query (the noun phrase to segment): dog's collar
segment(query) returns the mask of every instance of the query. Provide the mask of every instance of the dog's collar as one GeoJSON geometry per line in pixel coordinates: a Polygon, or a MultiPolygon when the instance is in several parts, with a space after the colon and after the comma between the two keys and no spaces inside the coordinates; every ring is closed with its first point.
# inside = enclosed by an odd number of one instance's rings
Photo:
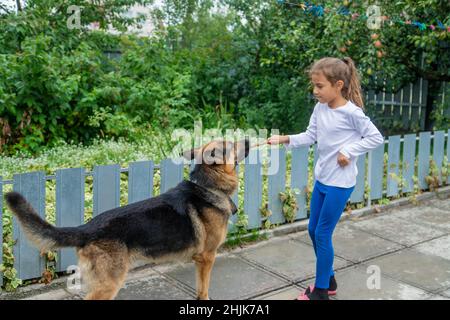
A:
{"type": "MultiPolygon", "coordinates": [[[[189,182],[193,184],[198,188],[202,190],[203,192],[207,194],[211,194],[219,198],[224,198],[228,199],[231,209],[231,213],[234,214],[237,212],[237,208],[234,202],[231,198],[231,197],[221,190],[219,189],[212,189],[206,188],[197,183],[198,182],[194,179],[190,180],[186,180],[189,182]]],[[[221,209],[229,209],[227,208],[218,208],[221,209]]]]}
{"type": "Polygon", "coordinates": [[[194,184],[199,188],[207,192],[212,193],[218,196],[223,197],[230,198],[226,193],[219,189],[213,188],[206,188],[202,186],[194,179],[192,180],[187,180],[190,182],[194,184]]]}

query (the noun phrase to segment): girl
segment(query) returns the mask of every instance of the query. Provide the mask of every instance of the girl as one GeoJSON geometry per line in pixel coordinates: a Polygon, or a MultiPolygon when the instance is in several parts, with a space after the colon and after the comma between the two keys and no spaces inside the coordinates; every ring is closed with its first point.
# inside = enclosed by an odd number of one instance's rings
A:
{"type": "Polygon", "coordinates": [[[328,300],[330,295],[336,294],[337,285],[334,275],[333,266],[334,252],[332,244],[332,234],[337,224],[356,183],[358,156],[363,154],[383,143],[384,139],[379,131],[363,111],[363,104],[359,78],[357,70],[352,59],[348,57],[341,59],[328,57],[319,60],[314,63],[309,71],[309,75],[314,88],[313,93],[319,102],[315,106],[306,131],[296,135],[273,135],[266,142],[270,144],[285,144],[288,148],[312,144],[317,140],[318,159],[314,170],[315,182],[311,200],[308,231],[311,238],[316,256],[316,276],[315,285],[308,288],[299,296],[298,300],[328,300]]]}

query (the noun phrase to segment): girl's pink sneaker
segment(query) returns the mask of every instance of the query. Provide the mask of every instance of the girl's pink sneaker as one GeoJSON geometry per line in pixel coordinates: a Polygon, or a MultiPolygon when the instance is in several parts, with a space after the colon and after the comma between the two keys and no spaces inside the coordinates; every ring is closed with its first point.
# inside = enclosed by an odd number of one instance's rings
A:
{"type": "MultiPolygon", "coordinates": [[[[297,299],[298,300],[306,300],[304,299],[300,299],[300,298],[305,296],[310,293],[314,290],[314,285],[310,285],[305,291],[301,293],[297,299]]],[[[328,290],[328,294],[329,296],[333,296],[337,294],[337,290],[328,290]]],[[[308,298],[307,300],[309,300],[308,298]]]]}

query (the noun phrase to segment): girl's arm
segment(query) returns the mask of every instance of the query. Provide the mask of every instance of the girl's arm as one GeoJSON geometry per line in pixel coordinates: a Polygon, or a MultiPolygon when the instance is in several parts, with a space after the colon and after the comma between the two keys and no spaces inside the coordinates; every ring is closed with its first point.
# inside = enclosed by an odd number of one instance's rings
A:
{"type": "Polygon", "coordinates": [[[350,118],[353,126],[357,131],[363,138],[360,140],[347,145],[343,147],[340,151],[343,155],[350,159],[356,157],[365,153],[375,148],[384,143],[384,138],[376,127],[371,121],[370,118],[365,115],[361,108],[359,108],[352,113],[350,118]]]}
{"type": "Polygon", "coordinates": [[[316,105],[310,118],[309,124],[305,132],[300,133],[295,135],[289,135],[289,140],[285,144],[288,148],[302,146],[308,146],[316,142],[317,138],[317,132],[316,113],[317,105],[316,105]]]}

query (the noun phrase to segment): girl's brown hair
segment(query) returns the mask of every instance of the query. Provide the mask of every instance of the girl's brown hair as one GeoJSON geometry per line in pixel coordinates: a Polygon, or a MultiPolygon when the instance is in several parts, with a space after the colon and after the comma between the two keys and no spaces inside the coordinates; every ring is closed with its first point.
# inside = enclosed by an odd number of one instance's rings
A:
{"type": "Polygon", "coordinates": [[[348,57],[341,59],[330,57],[325,57],[315,62],[309,70],[309,74],[310,78],[314,74],[321,73],[334,85],[338,80],[342,80],[344,83],[342,90],[342,94],[345,99],[349,100],[364,110],[359,74],[352,59],[348,57]]]}

